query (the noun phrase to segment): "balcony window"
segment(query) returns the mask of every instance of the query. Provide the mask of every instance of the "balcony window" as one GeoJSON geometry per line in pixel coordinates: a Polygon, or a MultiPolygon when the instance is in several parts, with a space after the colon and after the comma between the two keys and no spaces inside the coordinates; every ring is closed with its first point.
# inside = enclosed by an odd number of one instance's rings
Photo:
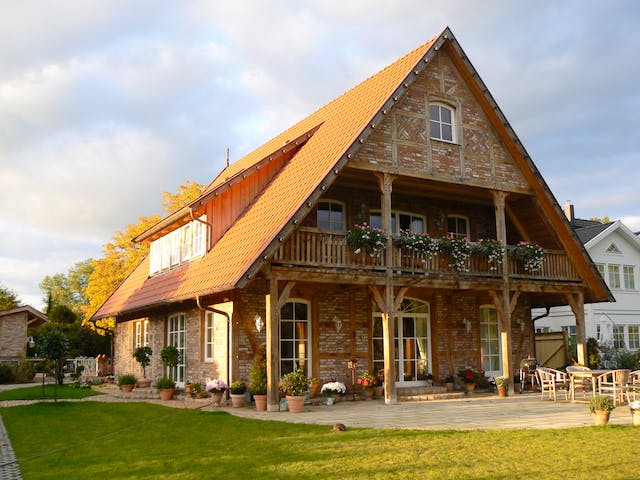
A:
{"type": "MultiPolygon", "coordinates": [[[[414,233],[426,233],[426,220],[424,216],[406,212],[392,211],[391,215],[392,227],[392,233],[398,233],[399,230],[410,231],[414,233]]],[[[372,210],[370,214],[370,223],[371,227],[382,229],[382,221],[381,212],[378,210],[372,210]]]]}
{"type": "Polygon", "coordinates": [[[450,215],[447,217],[448,225],[448,233],[453,233],[456,239],[462,239],[466,238],[469,239],[469,222],[468,218],[463,216],[457,215],[450,215]]]}
{"type": "Polygon", "coordinates": [[[317,210],[317,228],[327,230],[343,232],[345,229],[345,207],[341,202],[331,201],[322,201],[318,203],[317,210]]]}

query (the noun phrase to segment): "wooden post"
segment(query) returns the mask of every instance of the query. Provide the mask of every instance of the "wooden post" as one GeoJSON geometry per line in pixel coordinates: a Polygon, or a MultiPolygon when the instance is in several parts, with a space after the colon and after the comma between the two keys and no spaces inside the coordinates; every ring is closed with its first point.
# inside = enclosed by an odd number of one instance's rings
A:
{"type": "Polygon", "coordinates": [[[566,294],[566,298],[571,308],[576,320],[576,332],[577,338],[576,340],[578,363],[585,366],[588,366],[586,354],[587,356],[585,341],[586,336],[584,310],[584,297],[583,292],[579,292],[566,294]]]}
{"type": "Polygon", "coordinates": [[[266,297],[267,316],[266,323],[266,344],[267,350],[266,354],[267,360],[267,411],[279,411],[279,390],[278,386],[279,380],[279,336],[280,310],[278,307],[278,280],[274,278],[269,279],[270,293],[266,297]]]}

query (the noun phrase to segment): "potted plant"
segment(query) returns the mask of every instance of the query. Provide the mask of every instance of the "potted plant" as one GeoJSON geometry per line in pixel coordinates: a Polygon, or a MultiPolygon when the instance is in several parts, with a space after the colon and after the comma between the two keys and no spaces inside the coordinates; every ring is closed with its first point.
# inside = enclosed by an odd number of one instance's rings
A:
{"type": "Polygon", "coordinates": [[[373,399],[376,378],[368,372],[365,372],[358,377],[357,382],[362,387],[365,399],[369,400],[373,399]]]}
{"type": "Polygon", "coordinates": [[[121,391],[126,392],[131,392],[136,384],[137,380],[135,376],[131,374],[126,374],[119,377],[118,384],[121,391]]]}
{"type": "Polygon", "coordinates": [[[213,398],[213,406],[221,406],[222,399],[224,392],[228,389],[227,384],[223,380],[219,379],[215,379],[207,382],[205,387],[206,391],[212,394],[213,398]]]}
{"type": "Polygon", "coordinates": [[[444,382],[448,393],[450,393],[454,391],[454,387],[455,381],[454,377],[451,375],[449,375],[445,377],[444,382]]]}
{"type": "Polygon", "coordinates": [[[329,382],[324,384],[321,389],[321,393],[327,397],[327,404],[331,405],[339,399],[341,395],[346,392],[346,387],[343,383],[335,381],[336,382],[329,382]]]}
{"type": "Polygon", "coordinates": [[[175,391],[175,382],[170,378],[165,376],[157,380],[155,384],[155,388],[159,390],[160,395],[161,399],[166,401],[172,399],[175,391]]]}
{"type": "Polygon", "coordinates": [[[386,247],[387,239],[385,232],[383,230],[369,226],[369,225],[365,223],[361,225],[356,224],[347,234],[347,244],[354,249],[354,254],[359,254],[363,249],[371,256],[376,256],[386,247]]]}
{"type": "Polygon", "coordinates": [[[544,251],[542,247],[536,244],[523,241],[521,241],[512,249],[512,256],[521,262],[522,262],[525,272],[533,273],[539,271],[542,266],[544,258],[544,251]]]}
{"type": "Polygon", "coordinates": [[[261,343],[256,352],[250,374],[250,382],[249,389],[255,401],[257,411],[267,411],[267,379],[266,356],[266,345],[261,343]]]}
{"type": "Polygon", "coordinates": [[[630,409],[632,417],[632,424],[635,426],[640,426],[640,401],[636,400],[629,404],[630,409]]]}
{"type": "Polygon", "coordinates": [[[602,395],[596,395],[591,397],[589,403],[589,410],[592,414],[594,421],[596,425],[604,425],[608,423],[610,416],[611,411],[615,408],[613,402],[613,401],[610,397],[602,395]]]}
{"type": "Polygon", "coordinates": [[[229,390],[232,403],[232,407],[245,407],[245,398],[246,386],[244,382],[238,379],[229,386],[229,390]]]}
{"type": "Polygon", "coordinates": [[[309,380],[302,369],[298,368],[298,369],[285,375],[280,382],[279,388],[286,396],[290,412],[295,413],[301,413],[304,409],[304,402],[306,397],[306,393],[308,389],[309,380]]]}
{"type": "Polygon", "coordinates": [[[146,367],[149,366],[151,360],[152,350],[149,346],[143,346],[137,347],[134,351],[133,356],[143,369],[143,380],[138,381],[138,385],[137,386],[141,388],[150,387],[152,381],[146,379],[146,367]]]}
{"type": "Polygon", "coordinates": [[[319,392],[320,392],[320,387],[318,379],[314,377],[310,379],[309,384],[309,398],[313,398],[317,397],[319,392]]]}
{"type": "Polygon", "coordinates": [[[161,351],[161,358],[163,365],[169,369],[169,376],[171,376],[171,370],[177,366],[180,362],[181,358],[181,354],[179,350],[175,346],[171,345],[166,345],[161,351]]]}
{"type": "Polygon", "coordinates": [[[509,381],[508,377],[502,376],[498,376],[496,377],[495,378],[495,382],[498,392],[498,396],[501,398],[507,397],[508,393],[507,395],[508,381],[509,381]]]}
{"type": "Polygon", "coordinates": [[[478,373],[471,368],[467,367],[458,371],[458,376],[465,386],[467,395],[473,392],[476,383],[480,377],[478,373]]]}

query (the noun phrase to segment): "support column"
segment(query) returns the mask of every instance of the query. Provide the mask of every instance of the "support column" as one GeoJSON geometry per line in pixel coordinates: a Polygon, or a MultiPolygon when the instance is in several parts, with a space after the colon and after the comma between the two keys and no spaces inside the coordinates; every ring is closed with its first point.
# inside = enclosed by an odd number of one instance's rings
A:
{"type": "Polygon", "coordinates": [[[584,307],[584,295],[581,291],[579,292],[566,294],[566,297],[569,304],[575,317],[576,322],[577,350],[578,363],[585,366],[588,366],[585,340],[586,338],[584,307]]]}
{"type": "Polygon", "coordinates": [[[280,310],[278,307],[278,280],[272,277],[269,281],[270,292],[266,297],[266,344],[267,350],[266,354],[267,360],[267,411],[279,411],[279,390],[278,386],[279,380],[279,336],[280,310]]]}

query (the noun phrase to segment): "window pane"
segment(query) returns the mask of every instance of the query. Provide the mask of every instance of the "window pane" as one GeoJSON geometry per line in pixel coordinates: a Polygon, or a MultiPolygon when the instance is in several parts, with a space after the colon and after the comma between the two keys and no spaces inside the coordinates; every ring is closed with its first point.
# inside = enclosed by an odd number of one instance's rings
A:
{"type": "Polygon", "coordinates": [[[440,110],[439,106],[435,105],[431,105],[429,108],[430,115],[430,119],[432,120],[439,121],[440,119],[440,110]]]}
{"type": "Polygon", "coordinates": [[[282,321],[284,322],[281,322],[281,338],[284,339],[292,339],[294,338],[293,331],[293,322],[286,321],[282,321]]]}
{"type": "Polygon", "coordinates": [[[296,302],[295,305],[295,319],[298,320],[306,320],[308,319],[307,314],[307,304],[303,303],[300,303],[296,302]]]}
{"type": "Polygon", "coordinates": [[[440,129],[440,124],[436,122],[430,121],[430,136],[437,139],[441,138],[440,129]]]}
{"type": "Polygon", "coordinates": [[[294,346],[293,342],[287,341],[282,341],[281,344],[281,357],[284,358],[289,359],[293,358],[294,354],[294,346]]]}
{"type": "Polygon", "coordinates": [[[282,307],[281,312],[281,319],[285,319],[292,320],[293,318],[293,305],[290,301],[282,307]]]}
{"type": "Polygon", "coordinates": [[[422,219],[413,217],[412,219],[410,228],[411,232],[416,233],[425,233],[424,223],[422,219]]]}
{"type": "Polygon", "coordinates": [[[400,225],[400,229],[403,230],[409,230],[411,226],[411,215],[401,214],[399,215],[400,225]]]}
{"type": "Polygon", "coordinates": [[[373,337],[383,337],[383,331],[382,320],[381,318],[376,316],[373,320],[373,337]]]}
{"type": "Polygon", "coordinates": [[[369,222],[371,227],[376,228],[382,229],[382,225],[381,214],[380,212],[374,212],[370,213],[370,222],[369,222]]]}
{"type": "Polygon", "coordinates": [[[452,117],[451,112],[449,109],[441,107],[440,109],[440,113],[441,121],[444,123],[451,124],[452,122],[452,117]]]}

